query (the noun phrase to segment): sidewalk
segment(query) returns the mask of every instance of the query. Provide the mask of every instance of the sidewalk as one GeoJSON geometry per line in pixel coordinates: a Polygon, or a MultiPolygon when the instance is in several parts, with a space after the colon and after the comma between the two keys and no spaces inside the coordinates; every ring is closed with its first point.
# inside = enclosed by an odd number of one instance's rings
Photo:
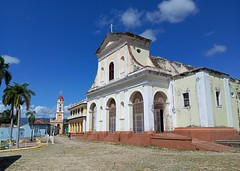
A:
{"type": "MultiPolygon", "coordinates": [[[[19,148],[21,148],[32,147],[37,146],[37,142],[35,141],[33,142],[27,142],[19,143],[19,148]]],[[[12,146],[8,149],[16,149],[16,145],[12,146]]]]}

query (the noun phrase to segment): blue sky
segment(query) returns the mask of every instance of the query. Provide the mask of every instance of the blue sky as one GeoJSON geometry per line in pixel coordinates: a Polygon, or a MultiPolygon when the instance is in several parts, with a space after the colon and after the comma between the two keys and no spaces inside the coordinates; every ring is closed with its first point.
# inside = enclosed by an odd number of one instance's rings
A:
{"type": "MultiPolygon", "coordinates": [[[[177,61],[187,64],[199,67],[204,66],[210,68],[229,74],[233,77],[240,78],[240,12],[239,8],[240,4],[240,0],[168,0],[164,1],[158,0],[104,0],[100,1],[92,0],[20,0],[0,0],[0,53],[10,65],[10,71],[13,76],[13,81],[21,84],[25,82],[29,83],[29,88],[35,91],[37,95],[32,98],[32,105],[31,109],[37,111],[37,117],[54,117],[56,109],[56,101],[60,94],[64,96],[66,106],[85,98],[85,94],[88,90],[93,82],[96,74],[97,66],[97,58],[95,53],[104,38],[110,31],[110,24],[114,25],[114,32],[131,32],[152,39],[150,50],[151,56],[161,56],[173,61],[177,61]]],[[[5,86],[1,86],[0,96],[5,86]]],[[[0,105],[0,111],[4,109],[4,105],[0,105]]]]}

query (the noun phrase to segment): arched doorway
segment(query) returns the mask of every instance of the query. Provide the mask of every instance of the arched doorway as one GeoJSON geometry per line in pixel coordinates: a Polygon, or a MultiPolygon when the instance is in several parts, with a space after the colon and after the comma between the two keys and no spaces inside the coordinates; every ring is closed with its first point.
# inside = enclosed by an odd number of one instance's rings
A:
{"type": "Polygon", "coordinates": [[[111,98],[108,102],[107,104],[109,111],[109,131],[111,132],[115,132],[116,130],[116,105],[115,100],[111,98]]]}
{"type": "Polygon", "coordinates": [[[92,104],[91,104],[90,108],[90,112],[92,115],[92,122],[91,120],[92,127],[91,131],[96,131],[96,122],[97,108],[95,103],[94,103],[92,104]]]}
{"type": "Polygon", "coordinates": [[[136,133],[142,133],[144,130],[144,104],[142,94],[140,92],[136,92],[132,94],[131,98],[133,114],[133,131],[136,133]]]}
{"type": "Polygon", "coordinates": [[[166,100],[166,96],[165,94],[161,92],[157,92],[154,97],[154,131],[155,129],[156,133],[159,133],[164,132],[164,111],[166,100]]]}

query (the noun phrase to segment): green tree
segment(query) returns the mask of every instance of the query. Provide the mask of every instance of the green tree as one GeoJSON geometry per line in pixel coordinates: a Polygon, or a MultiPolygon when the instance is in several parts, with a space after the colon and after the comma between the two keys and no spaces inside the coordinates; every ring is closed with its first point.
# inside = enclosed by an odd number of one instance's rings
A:
{"type": "Polygon", "coordinates": [[[10,85],[9,84],[12,78],[11,74],[8,70],[9,66],[9,64],[6,64],[4,59],[1,55],[0,58],[0,87],[2,83],[3,78],[4,80],[6,85],[10,85]]]}
{"type": "Polygon", "coordinates": [[[29,109],[31,100],[31,96],[36,94],[33,91],[29,89],[28,88],[29,84],[27,83],[21,84],[23,85],[14,82],[14,85],[12,86],[8,86],[6,91],[9,91],[9,94],[6,93],[6,97],[3,98],[6,98],[6,104],[10,104],[16,109],[17,123],[17,135],[16,139],[17,149],[19,146],[19,142],[20,126],[21,108],[21,107],[25,102],[26,108],[28,111],[29,109]]]}
{"type": "MultiPolygon", "coordinates": [[[[11,108],[11,114],[10,119],[11,117],[10,133],[10,139],[12,139],[12,132],[14,120],[14,111],[15,105],[14,107],[15,94],[16,92],[13,86],[9,86],[9,84],[4,91],[3,93],[2,100],[3,104],[6,106],[10,106],[11,108]]],[[[16,114],[15,117],[16,119],[16,114]]]]}
{"type": "Polygon", "coordinates": [[[9,124],[11,120],[10,116],[11,114],[9,109],[4,110],[1,114],[0,121],[0,126],[1,124],[2,123],[9,124]]]}
{"type": "Polygon", "coordinates": [[[28,111],[26,114],[27,118],[28,116],[28,121],[31,126],[31,130],[32,128],[31,133],[31,142],[33,139],[33,132],[34,128],[35,116],[36,112],[34,111],[28,111]]]}

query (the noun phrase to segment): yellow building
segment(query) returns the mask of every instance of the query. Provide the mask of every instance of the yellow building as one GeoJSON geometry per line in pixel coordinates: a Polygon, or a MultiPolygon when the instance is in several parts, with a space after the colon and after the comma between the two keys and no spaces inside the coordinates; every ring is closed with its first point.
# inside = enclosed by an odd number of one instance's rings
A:
{"type": "Polygon", "coordinates": [[[87,101],[81,101],[70,105],[68,108],[68,109],[70,112],[70,114],[68,118],[67,117],[68,123],[69,134],[70,133],[81,133],[85,132],[86,128],[86,123],[87,105],[87,101]]]}
{"type": "Polygon", "coordinates": [[[182,127],[203,127],[214,128],[221,127],[234,128],[239,131],[239,110],[240,106],[239,97],[239,80],[232,78],[227,74],[204,67],[199,68],[183,64],[179,62],[171,61],[161,57],[154,57],[150,55],[149,47],[151,40],[139,36],[132,33],[109,33],[105,38],[96,52],[98,59],[98,67],[95,80],[93,84],[87,93],[87,103],[86,132],[100,132],[131,131],[139,133],[151,131],[158,133],[173,131],[177,128],[182,127]]]}

